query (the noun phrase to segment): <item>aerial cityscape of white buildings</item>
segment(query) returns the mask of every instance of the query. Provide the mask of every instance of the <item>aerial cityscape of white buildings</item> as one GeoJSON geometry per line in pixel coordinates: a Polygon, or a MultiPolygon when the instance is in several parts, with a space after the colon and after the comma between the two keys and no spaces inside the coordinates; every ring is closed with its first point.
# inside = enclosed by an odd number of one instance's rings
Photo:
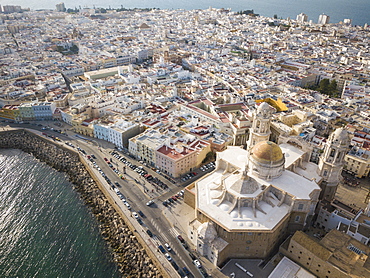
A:
{"type": "MultiPolygon", "coordinates": [[[[217,152],[216,171],[198,181],[192,189],[197,216],[189,228],[189,233],[195,233],[193,244],[216,265],[220,264],[237,248],[244,246],[240,256],[248,257],[252,249],[256,257],[266,256],[281,240],[281,230],[294,231],[304,227],[319,199],[333,200],[342,168],[360,178],[370,176],[370,77],[369,26],[351,26],[350,18],[339,24],[330,24],[328,15],[320,15],[318,24],[307,21],[305,13],[298,15],[295,21],[236,13],[223,9],[191,10],[136,10],[99,12],[94,9],[83,9],[76,13],[66,13],[62,2],[55,11],[23,11],[17,6],[2,6],[0,17],[0,120],[19,122],[58,120],[65,123],[76,133],[109,141],[119,149],[126,149],[131,155],[172,178],[179,178],[199,167],[217,152]],[[319,91],[323,79],[336,84],[334,95],[329,96],[319,91]],[[260,237],[252,243],[244,240],[253,234],[255,229],[260,237]],[[230,233],[240,231],[232,243],[226,241],[230,233]],[[298,182],[308,191],[300,191],[290,185],[298,182]],[[266,152],[276,154],[268,159],[264,157],[266,152]]],[[[322,207],[316,225],[328,230],[338,227],[349,235],[349,226],[357,221],[362,213],[338,216],[339,207],[329,203],[322,207]],[[325,217],[332,219],[325,224],[325,217]]],[[[358,229],[351,236],[360,238],[358,229]]],[[[362,242],[369,244],[370,234],[362,242]]]]}

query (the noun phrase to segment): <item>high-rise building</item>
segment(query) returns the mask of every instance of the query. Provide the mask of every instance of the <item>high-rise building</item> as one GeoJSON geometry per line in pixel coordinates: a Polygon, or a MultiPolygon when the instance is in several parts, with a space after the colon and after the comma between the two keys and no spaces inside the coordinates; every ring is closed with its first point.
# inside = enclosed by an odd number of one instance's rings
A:
{"type": "Polygon", "coordinates": [[[302,13],[298,14],[300,15],[297,15],[296,19],[298,22],[303,23],[308,21],[308,16],[306,14],[302,13]]]}
{"type": "Polygon", "coordinates": [[[347,25],[351,25],[352,23],[352,19],[344,19],[343,23],[347,25]]]}
{"type": "Polygon", "coordinates": [[[21,10],[21,6],[7,5],[3,6],[2,9],[3,13],[11,13],[20,12],[21,10]]]}
{"type": "Polygon", "coordinates": [[[56,11],[61,12],[67,11],[66,10],[65,6],[63,2],[62,2],[58,4],[56,4],[56,11]]]}
{"type": "Polygon", "coordinates": [[[330,17],[330,16],[324,14],[320,14],[322,15],[319,15],[318,24],[324,25],[329,23],[330,17]]]}

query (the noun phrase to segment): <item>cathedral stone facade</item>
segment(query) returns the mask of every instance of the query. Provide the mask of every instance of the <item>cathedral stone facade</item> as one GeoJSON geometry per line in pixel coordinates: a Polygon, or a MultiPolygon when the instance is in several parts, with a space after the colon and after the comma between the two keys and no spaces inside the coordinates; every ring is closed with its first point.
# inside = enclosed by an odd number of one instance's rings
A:
{"type": "Polygon", "coordinates": [[[195,199],[188,202],[195,208],[195,217],[189,226],[188,237],[197,248],[198,252],[216,265],[222,265],[228,258],[258,258],[263,259],[271,255],[288,235],[309,225],[317,204],[320,198],[333,199],[338,184],[348,143],[348,133],[343,129],[338,129],[330,136],[320,161],[319,166],[309,161],[311,149],[308,144],[298,138],[279,138],[279,145],[269,141],[270,129],[270,121],[273,108],[266,103],[262,103],[256,111],[248,142],[247,151],[240,147],[230,146],[224,151],[217,153],[216,166],[214,171],[204,176],[187,189],[195,199]]]}

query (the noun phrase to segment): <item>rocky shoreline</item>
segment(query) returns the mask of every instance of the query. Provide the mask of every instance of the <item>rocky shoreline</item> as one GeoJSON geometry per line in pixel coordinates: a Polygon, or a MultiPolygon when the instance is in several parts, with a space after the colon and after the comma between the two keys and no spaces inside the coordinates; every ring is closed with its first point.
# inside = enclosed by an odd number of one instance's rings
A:
{"type": "Polygon", "coordinates": [[[79,193],[85,204],[89,206],[99,223],[100,230],[103,237],[108,243],[112,251],[114,258],[123,277],[164,277],[137,238],[134,233],[102,192],[81,161],[77,153],[66,148],[60,144],[56,144],[25,130],[16,130],[12,131],[0,132],[0,148],[19,149],[34,156],[41,161],[46,163],[57,170],[66,173],[70,181],[74,185],[75,189],[79,193]]]}

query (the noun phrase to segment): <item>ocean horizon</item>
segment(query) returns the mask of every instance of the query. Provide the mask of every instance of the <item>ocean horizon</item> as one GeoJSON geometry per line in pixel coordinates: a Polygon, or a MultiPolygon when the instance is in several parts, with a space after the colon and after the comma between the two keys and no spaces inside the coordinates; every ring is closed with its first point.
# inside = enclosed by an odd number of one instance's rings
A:
{"type": "Polygon", "coordinates": [[[171,9],[183,9],[187,10],[198,9],[206,9],[210,7],[217,8],[229,8],[233,11],[248,10],[253,10],[257,14],[268,17],[276,16],[285,19],[287,18],[296,19],[297,14],[304,13],[308,16],[308,20],[312,20],[315,23],[317,23],[319,15],[324,13],[330,17],[330,23],[337,23],[346,19],[352,19],[352,25],[363,25],[370,22],[370,0],[355,0],[351,1],[339,0],[328,0],[324,1],[318,0],[294,0],[241,0],[227,1],[213,0],[181,1],[181,2],[166,0],[142,0],[138,1],[130,0],[123,1],[109,0],[103,2],[86,0],[74,1],[70,0],[60,1],[38,0],[39,1],[13,0],[7,0],[1,5],[19,5],[23,8],[29,8],[33,10],[42,9],[55,9],[55,5],[63,1],[66,8],[107,8],[148,8],[171,9]]]}

